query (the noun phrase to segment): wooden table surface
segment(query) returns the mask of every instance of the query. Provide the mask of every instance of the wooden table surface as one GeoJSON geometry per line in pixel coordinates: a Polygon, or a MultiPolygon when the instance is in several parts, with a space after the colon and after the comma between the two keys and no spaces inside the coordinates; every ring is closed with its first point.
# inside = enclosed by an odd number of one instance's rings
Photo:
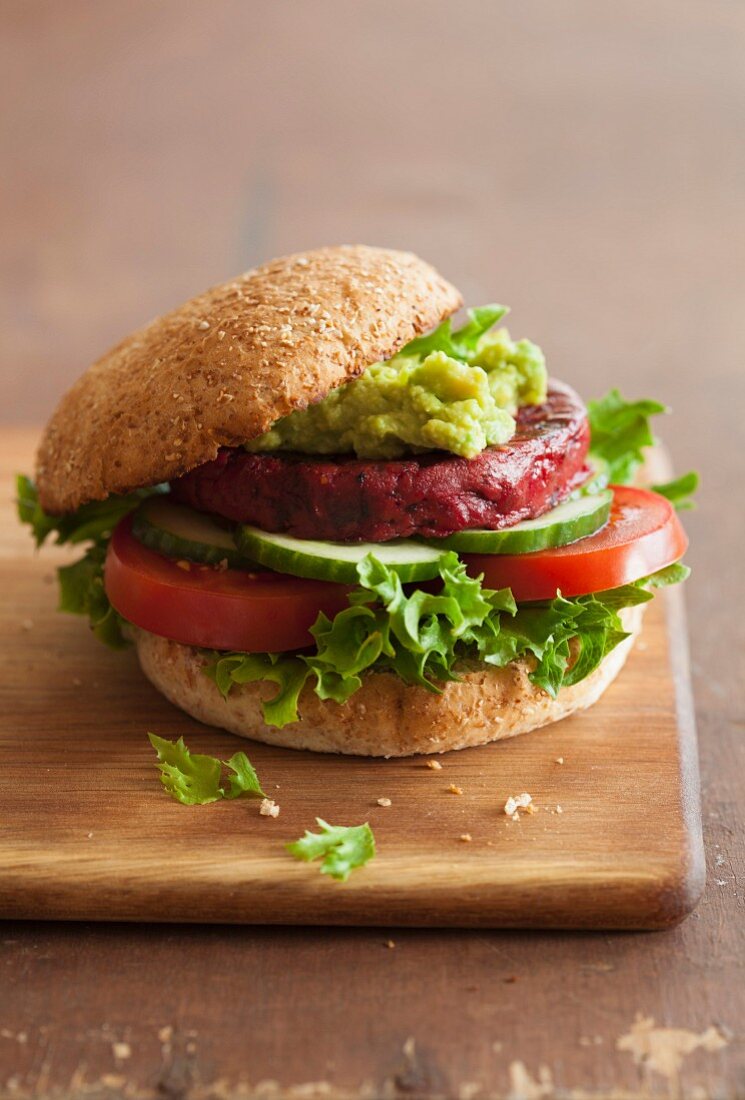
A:
{"type": "Polygon", "coordinates": [[[555,372],[590,396],[618,383],[627,394],[657,396],[676,408],[663,433],[680,468],[697,465],[705,477],[700,509],[688,518],[694,574],[687,591],[701,760],[709,882],[694,916],[670,933],[612,935],[370,930],[12,924],[0,926],[0,1096],[391,1097],[727,1097],[745,1097],[745,948],[743,830],[745,727],[742,536],[745,315],[745,7],[730,0],[629,0],[621,6],[586,0],[283,0],[5,1],[2,5],[3,291],[0,295],[0,421],[8,425],[42,423],[62,389],[106,346],[157,312],[265,257],[322,243],[355,240],[412,248],[434,261],[476,303],[497,299],[513,305],[513,329],[542,343],[555,372]]]}

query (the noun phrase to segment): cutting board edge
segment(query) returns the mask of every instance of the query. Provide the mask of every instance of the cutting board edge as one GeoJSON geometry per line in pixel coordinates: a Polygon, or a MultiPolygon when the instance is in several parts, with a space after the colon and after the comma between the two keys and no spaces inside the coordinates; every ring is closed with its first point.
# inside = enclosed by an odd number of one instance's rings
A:
{"type": "Polygon", "coordinates": [[[698,740],[692,685],[686,609],[684,592],[678,585],[664,591],[665,620],[669,646],[669,664],[674,690],[677,724],[682,799],[681,816],[687,841],[681,853],[682,861],[681,875],[676,894],[679,916],[671,921],[671,926],[680,922],[694,910],[704,892],[706,881],[706,862],[703,832],[698,740]]]}
{"type": "Polygon", "coordinates": [[[248,898],[244,909],[237,898],[221,911],[196,903],[187,909],[183,897],[166,904],[161,896],[149,915],[142,915],[143,899],[141,893],[131,905],[117,903],[106,909],[80,900],[80,888],[54,900],[44,888],[37,893],[27,888],[2,910],[3,919],[32,920],[95,921],[110,923],[204,923],[244,925],[406,928],[427,927],[619,930],[651,931],[674,927],[689,915],[699,899],[703,882],[698,874],[685,873],[678,878],[662,879],[640,891],[637,881],[621,897],[601,881],[592,889],[575,889],[554,902],[544,894],[538,907],[534,898],[522,897],[523,915],[516,916],[514,898],[503,893],[490,899],[484,890],[472,901],[464,889],[458,901],[452,895],[430,896],[424,904],[403,891],[397,899],[388,892],[385,903],[369,904],[366,895],[355,894],[353,906],[345,905],[337,895],[326,899],[294,893],[291,905],[252,906],[248,898]]]}

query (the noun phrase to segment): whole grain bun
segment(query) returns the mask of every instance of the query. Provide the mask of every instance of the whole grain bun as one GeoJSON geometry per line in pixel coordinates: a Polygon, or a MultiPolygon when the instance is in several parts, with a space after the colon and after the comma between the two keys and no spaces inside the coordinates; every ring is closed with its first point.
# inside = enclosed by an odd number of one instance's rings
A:
{"type": "Polygon", "coordinates": [[[484,665],[464,673],[460,681],[447,683],[439,696],[416,686],[407,686],[395,674],[383,672],[365,675],[361,689],[343,705],[319,699],[307,684],[302,693],[299,708],[300,720],[281,729],[267,726],[262,719],[261,702],[276,691],[274,685],[256,683],[233,687],[226,700],[203,670],[205,658],[199,651],[133,627],[133,634],[140,663],[145,675],[169,700],[197,720],[257,741],[297,749],[368,756],[391,757],[435,753],[475,746],[524,733],[553,722],[595,703],[619,672],[641,628],[642,605],[620,612],[630,637],[617,646],[594,672],[579,684],[562,689],[555,700],[529,680],[530,664],[524,659],[498,670],[484,665]]]}
{"type": "Polygon", "coordinates": [[[171,479],[215,457],[221,445],[238,445],[265,432],[278,419],[321,398],[377,361],[389,357],[415,336],[432,328],[462,305],[461,294],[426,263],[409,253],[362,246],[330,247],[277,259],[208,291],[128,337],[89,368],[63,398],[45,430],[38,453],[36,479],[42,507],[54,514],[75,510],[83,503],[171,479]]]}

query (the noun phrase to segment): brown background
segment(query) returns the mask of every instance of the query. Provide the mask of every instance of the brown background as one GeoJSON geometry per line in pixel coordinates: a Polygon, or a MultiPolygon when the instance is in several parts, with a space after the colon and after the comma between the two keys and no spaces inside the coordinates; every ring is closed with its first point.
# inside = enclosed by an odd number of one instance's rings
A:
{"type": "Polygon", "coordinates": [[[603,3],[596,0],[265,0],[124,0],[1,3],[3,257],[0,329],[0,420],[9,425],[40,423],[80,369],[126,331],[209,284],[274,254],[329,242],[358,241],[412,248],[433,261],[476,303],[497,298],[513,305],[513,329],[542,343],[555,372],[592,396],[617,383],[628,394],[661,397],[676,408],[663,433],[680,468],[697,465],[706,478],[701,507],[688,520],[695,574],[687,589],[702,763],[710,883],[700,909],[679,930],[657,935],[589,936],[446,932],[395,933],[368,931],[17,925],[0,927],[0,1094],[228,1092],[272,1079],[286,1095],[496,1095],[666,1095],[745,1096],[745,965],[743,833],[743,414],[745,410],[745,7],[727,0],[603,3]],[[639,1064],[617,1044],[639,1013],[699,1035],[713,1025],[728,1045],[685,1055],[679,1074],[657,1049],[688,1040],[662,1031],[653,1058],[639,1064]]]}

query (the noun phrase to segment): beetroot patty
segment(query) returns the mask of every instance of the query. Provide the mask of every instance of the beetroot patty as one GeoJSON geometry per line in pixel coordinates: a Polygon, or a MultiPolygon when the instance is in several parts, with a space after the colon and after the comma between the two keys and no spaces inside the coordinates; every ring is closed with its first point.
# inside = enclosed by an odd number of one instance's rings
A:
{"type": "Polygon", "coordinates": [[[585,460],[589,444],[589,427],[583,402],[568,386],[552,381],[545,405],[521,407],[517,416],[517,434],[506,445],[487,449],[472,460],[436,452],[389,461],[358,460],[352,456],[311,456],[287,453],[248,453],[241,449],[222,450],[214,461],[206,463],[172,483],[173,497],[195,508],[272,531],[310,539],[377,542],[408,536],[442,537],[467,528],[501,529],[540,515],[564,499],[587,475],[585,460]]]}

